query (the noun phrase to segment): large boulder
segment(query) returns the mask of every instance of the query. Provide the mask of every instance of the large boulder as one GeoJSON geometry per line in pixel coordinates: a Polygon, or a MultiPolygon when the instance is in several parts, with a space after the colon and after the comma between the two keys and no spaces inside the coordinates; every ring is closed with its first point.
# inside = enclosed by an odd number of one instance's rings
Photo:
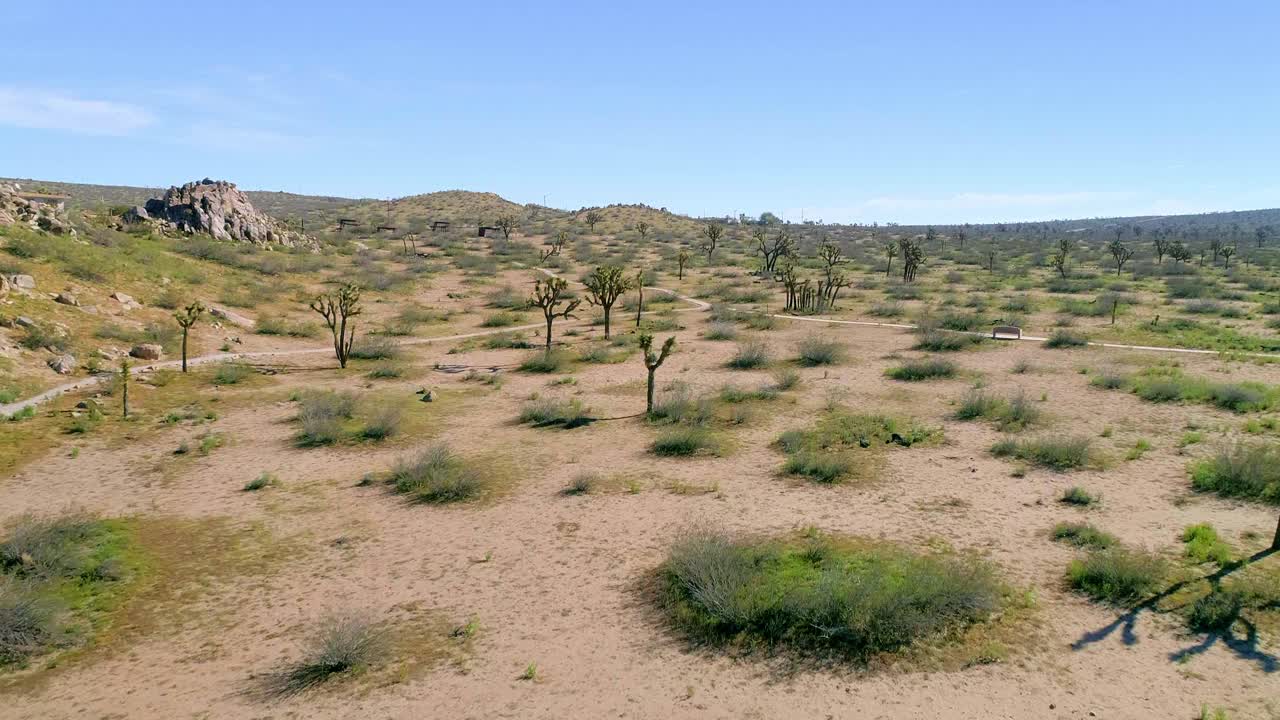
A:
{"type": "Polygon", "coordinates": [[[271,245],[317,247],[314,240],[287,227],[282,223],[257,210],[246,195],[230,182],[206,179],[170,188],[163,197],[150,199],[143,208],[134,208],[126,212],[123,219],[127,222],[141,222],[149,218],[168,228],[191,234],[207,234],[218,240],[251,243],[257,245],[271,245]]]}
{"type": "Polygon", "coordinates": [[[36,280],[30,275],[22,274],[11,275],[9,279],[13,287],[22,290],[33,290],[36,286],[36,280]]]}
{"type": "Polygon", "coordinates": [[[130,351],[130,355],[136,358],[146,360],[159,360],[163,354],[163,350],[160,345],[147,343],[134,346],[130,351]]]}
{"type": "Polygon", "coordinates": [[[75,371],[77,364],[76,359],[71,354],[63,354],[53,358],[48,361],[48,366],[58,374],[68,375],[75,371]]]}
{"type": "Polygon", "coordinates": [[[62,205],[26,199],[30,197],[49,197],[29,194],[25,198],[19,185],[8,183],[0,183],[0,225],[24,224],[33,229],[55,234],[75,234],[74,230],[65,218],[62,205]]]}

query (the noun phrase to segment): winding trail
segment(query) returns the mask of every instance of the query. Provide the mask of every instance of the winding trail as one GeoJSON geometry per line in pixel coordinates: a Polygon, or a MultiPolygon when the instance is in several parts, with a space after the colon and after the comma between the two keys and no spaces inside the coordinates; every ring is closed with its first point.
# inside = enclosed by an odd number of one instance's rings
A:
{"type": "MultiPolygon", "coordinates": [[[[7,417],[70,392],[97,386],[114,376],[110,372],[92,376],[51,388],[28,398],[0,405],[0,418],[7,417]]],[[[217,353],[188,358],[188,366],[238,360],[262,360],[332,353],[332,345],[317,348],[233,353],[217,353]]],[[[829,325],[871,327],[912,330],[919,326],[913,324],[850,320],[798,316],[778,313],[762,313],[771,318],[829,325]]],[[[510,332],[543,328],[543,323],[530,324],[430,338],[416,338],[398,341],[397,345],[410,346],[462,340],[510,332]]],[[[1218,355],[1223,351],[1201,349],[1136,345],[1090,341],[1087,345],[1106,348],[1179,354],[1218,355]]],[[[689,312],[711,309],[711,303],[695,298],[682,295],[674,290],[658,287],[644,287],[645,290],[668,294],[690,305],[676,312],[689,312]]],[[[157,362],[132,368],[130,374],[142,374],[161,369],[181,367],[181,359],[157,362]]],[[[1280,353],[1234,353],[1242,357],[1273,359],[1280,360],[1280,353]]],[[[1045,342],[1049,338],[1024,335],[1016,340],[1031,342],[1045,342]]],[[[542,268],[535,269],[553,277],[562,277],[554,271],[542,268]]],[[[950,331],[971,335],[989,336],[984,332],[950,331]]],[[[581,284],[563,277],[573,284],[581,284]]]]}

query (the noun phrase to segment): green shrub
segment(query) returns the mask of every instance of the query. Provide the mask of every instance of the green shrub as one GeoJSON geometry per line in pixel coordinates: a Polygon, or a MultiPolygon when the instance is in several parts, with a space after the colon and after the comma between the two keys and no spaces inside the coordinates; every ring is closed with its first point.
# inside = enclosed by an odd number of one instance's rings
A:
{"type": "Polygon", "coordinates": [[[784,472],[790,475],[801,476],[823,484],[834,484],[840,482],[854,471],[855,467],[851,459],[844,454],[812,450],[799,450],[788,457],[784,466],[784,472]]]}
{"type": "Polygon", "coordinates": [[[966,420],[987,417],[994,417],[1004,406],[1004,402],[999,398],[989,394],[981,389],[972,389],[963,397],[954,414],[957,419],[966,420]]]}
{"type": "Polygon", "coordinates": [[[1238,592],[1216,588],[1209,594],[1198,598],[1192,606],[1188,616],[1188,624],[1191,629],[1198,632],[1218,633],[1227,631],[1239,617],[1243,604],[1243,599],[1238,592]]]}
{"type": "Polygon", "coordinates": [[[371,619],[358,615],[333,615],[324,619],[307,643],[303,659],[285,671],[266,676],[266,693],[272,696],[289,696],[305,691],[340,675],[360,672],[379,661],[387,651],[387,636],[371,619]]]}
{"type": "Polygon", "coordinates": [[[355,403],[354,398],[351,394],[331,391],[309,391],[302,394],[299,399],[299,410],[297,418],[301,428],[296,440],[300,446],[307,447],[331,444],[341,439],[344,434],[344,421],[352,417],[355,403]]]}
{"type": "Polygon", "coordinates": [[[1088,346],[1088,339],[1078,334],[1065,330],[1060,329],[1054,331],[1045,342],[1045,347],[1050,348],[1067,348],[1088,346]]]}
{"type": "Polygon", "coordinates": [[[318,334],[318,328],[312,324],[292,322],[282,317],[266,315],[260,315],[254,323],[254,332],[263,335],[299,337],[312,337],[318,334]]]}
{"type": "Polygon", "coordinates": [[[595,420],[578,399],[562,400],[551,398],[539,398],[526,403],[520,412],[519,421],[537,427],[558,426],[569,429],[589,424],[595,420]]]}
{"type": "Polygon", "coordinates": [[[591,493],[600,483],[600,478],[596,473],[588,472],[584,472],[576,475],[562,491],[563,495],[579,495],[591,493]]]}
{"type": "Polygon", "coordinates": [[[728,366],[735,369],[752,369],[764,367],[770,362],[770,352],[768,346],[758,340],[749,340],[739,345],[735,354],[729,361],[728,366]]]}
{"type": "Polygon", "coordinates": [[[517,332],[505,332],[495,334],[488,336],[483,340],[483,344],[486,349],[532,349],[535,345],[517,332]]]}
{"type": "Polygon", "coordinates": [[[952,378],[956,373],[956,365],[948,360],[932,358],[908,360],[895,368],[891,368],[885,372],[890,378],[903,381],[921,381],[936,378],[952,378]]]}
{"type": "Polygon", "coordinates": [[[651,445],[651,450],[654,454],[662,456],[690,456],[701,453],[719,454],[719,446],[711,432],[705,428],[681,426],[663,432],[651,445]]]}
{"type": "Polygon", "coordinates": [[[392,379],[402,377],[404,370],[397,365],[390,363],[381,363],[373,368],[366,376],[372,379],[392,379]]]}
{"type": "Polygon", "coordinates": [[[691,388],[684,382],[673,382],[656,395],[653,410],[647,417],[651,422],[666,423],[679,423],[689,425],[703,425],[709,422],[714,414],[714,408],[710,402],[693,398],[691,388]]]}
{"type": "Polygon", "coordinates": [[[662,570],[667,610],[675,623],[696,639],[729,644],[743,639],[785,644],[799,650],[835,651],[856,658],[898,650],[987,619],[1001,607],[1001,588],[991,567],[984,562],[938,555],[915,555],[893,547],[834,542],[821,537],[794,544],[771,541],[737,541],[719,533],[699,529],[686,534],[675,543],[662,570]]]}
{"type": "Polygon", "coordinates": [[[982,336],[936,329],[932,329],[921,333],[913,348],[917,350],[937,352],[950,352],[964,350],[983,343],[986,338],[982,336]]]}
{"type": "Polygon", "coordinates": [[[1229,497],[1238,497],[1280,504],[1280,447],[1272,443],[1261,443],[1253,444],[1239,443],[1219,450],[1213,457],[1195,463],[1191,469],[1192,486],[1198,491],[1213,492],[1229,497]]]}
{"type": "Polygon", "coordinates": [[[801,340],[798,349],[799,361],[801,365],[810,366],[829,365],[842,362],[846,355],[844,344],[834,340],[813,336],[801,340]]]}
{"type": "Polygon", "coordinates": [[[738,331],[733,325],[728,322],[718,321],[720,322],[712,322],[702,336],[708,340],[720,341],[737,339],[738,331]]]}
{"type": "Polygon", "coordinates": [[[1230,546],[1220,539],[1215,528],[1206,522],[1186,527],[1182,536],[1182,540],[1186,545],[1186,556],[1199,563],[1213,562],[1219,565],[1228,565],[1232,560],[1232,552],[1230,546]]]}
{"type": "Polygon", "coordinates": [[[397,492],[409,495],[421,502],[440,504],[467,501],[477,499],[489,488],[490,482],[465,459],[455,455],[445,444],[437,444],[427,448],[414,458],[398,462],[391,472],[390,481],[397,492]]]}
{"type": "Polygon", "coordinates": [[[1054,527],[1052,535],[1055,540],[1067,542],[1078,547],[1083,547],[1093,549],[1103,549],[1118,545],[1118,541],[1115,536],[1100,530],[1089,524],[1063,522],[1054,527]]]}
{"type": "Polygon", "coordinates": [[[511,326],[519,323],[522,318],[519,314],[507,311],[501,311],[487,316],[481,324],[482,327],[490,328],[505,327],[511,326]]]}
{"type": "Polygon", "coordinates": [[[799,385],[801,381],[801,377],[799,373],[792,369],[786,368],[781,368],[773,371],[772,376],[773,381],[772,388],[776,391],[781,392],[793,389],[799,385]]]}
{"type": "Polygon", "coordinates": [[[1130,604],[1156,589],[1167,573],[1167,565],[1163,559],[1151,553],[1116,547],[1091,552],[1085,558],[1072,561],[1067,572],[1068,581],[1071,587],[1096,600],[1122,605],[1130,604]]]}
{"type": "Polygon", "coordinates": [[[1060,498],[1060,502],[1067,504],[1085,507],[1092,505],[1101,501],[1101,496],[1094,496],[1085,489],[1079,486],[1073,486],[1065,491],[1060,498]]]}
{"type": "Polygon", "coordinates": [[[1093,461],[1090,438],[1077,436],[1061,438],[1057,437],[1047,437],[1030,439],[1023,441],[1004,441],[993,446],[991,453],[998,457],[1010,456],[1058,471],[1083,468],[1093,461]]]}
{"type": "Polygon", "coordinates": [[[1126,388],[1129,383],[1129,378],[1124,375],[1114,372],[1103,372],[1090,379],[1090,384],[1095,387],[1113,390],[1126,388]]]}
{"type": "Polygon", "coordinates": [[[385,403],[375,408],[364,422],[360,432],[360,437],[369,440],[382,440],[393,436],[399,433],[403,417],[403,410],[401,405],[390,403],[385,403]]]}
{"type": "Polygon", "coordinates": [[[255,478],[247,483],[242,489],[247,492],[258,491],[276,485],[278,481],[275,475],[264,471],[255,478]]]}
{"type": "Polygon", "coordinates": [[[353,345],[350,352],[350,357],[360,359],[394,359],[400,356],[401,349],[395,340],[389,337],[366,335],[357,340],[353,345]]]}
{"type": "Polygon", "coordinates": [[[537,352],[524,359],[519,366],[519,370],[527,372],[544,374],[562,372],[569,362],[564,354],[558,351],[550,352],[537,352]]]}
{"type": "Polygon", "coordinates": [[[251,375],[254,371],[252,366],[242,363],[233,361],[220,363],[214,372],[211,382],[216,385],[228,385],[237,384],[251,375]]]}

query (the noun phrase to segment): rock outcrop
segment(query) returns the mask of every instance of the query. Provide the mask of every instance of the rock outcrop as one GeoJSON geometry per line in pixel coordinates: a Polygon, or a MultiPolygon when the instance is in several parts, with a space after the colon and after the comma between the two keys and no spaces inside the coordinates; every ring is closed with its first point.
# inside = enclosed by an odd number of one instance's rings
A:
{"type": "Polygon", "coordinates": [[[251,243],[257,245],[279,245],[291,247],[316,247],[315,240],[288,228],[282,223],[257,210],[245,194],[230,182],[206,179],[196,182],[188,183],[180,187],[171,187],[162,198],[149,199],[145,206],[130,208],[121,218],[128,223],[154,222],[182,232],[207,234],[218,240],[251,243]]]}
{"type": "Polygon", "coordinates": [[[0,225],[24,224],[34,229],[56,234],[75,234],[75,231],[67,221],[60,206],[38,202],[22,197],[22,190],[18,185],[7,183],[0,183],[0,225]]]}

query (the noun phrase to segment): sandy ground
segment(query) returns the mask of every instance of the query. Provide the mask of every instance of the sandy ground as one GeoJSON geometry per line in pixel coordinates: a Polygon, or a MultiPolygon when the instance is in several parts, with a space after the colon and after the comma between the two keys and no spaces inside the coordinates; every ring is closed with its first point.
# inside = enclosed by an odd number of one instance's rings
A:
{"type": "MultiPolygon", "coordinates": [[[[643,368],[637,357],[616,365],[581,365],[576,386],[548,387],[548,377],[512,373],[496,391],[441,372],[378,385],[407,394],[424,385],[443,389],[439,419],[426,437],[323,449],[293,448],[292,404],[275,400],[228,411],[208,427],[167,429],[125,444],[90,439],[76,458],[57,451],[1,482],[0,521],[72,505],[109,515],[228,519],[257,555],[279,548],[267,570],[223,573],[170,612],[167,622],[71,659],[39,682],[1,688],[3,718],[133,717],[622,718],[1192,718],[1203,704],[1228,707],[1235,717],[1274,717],[1280,710],[1280,674],[1218,643],[1182,663],[1170,657],[1200,642],[1163,618],[1140,617],[1132,638],[1112,629],[1117,614],[1063,590],[1062,574],[1074,551],[1046,538],[1055,521],[1085,518],[1131,544],[1174,551],[1183,526],[1208,521],[1239,546],[1246,530],[1270,535],[1275,510],[1187,494],[1186,457],[1174,447],[1186,424],[1239,427],[1242,418],[1208,408],[1149,404],[1125,393],[1092,389],[1078,368],[1126,364],[1135,354],[1101,349],[1051,351],[1031,343],[1000,345],[955,356],[994,391],[1047,395],[1045,433],[1089,435],[1117,461],[1107,470],[1059,474],[1032,469],[1021,479],[985,451],[1001,434],[987,424],[954,422],[947,414],[975,377],[911,385],[889,381],[882,373],[912,341],[899,330],[858,327],[829,331],[849,345],[850,361],[831,369],[803,369],[804,384],[729,434],[735,449],[724,456],[663,461],[645,452],[656,431],[634,418],[613,419],[567,432],[514,425],[520,405],[533,393],[577,396],[601,417],[629,416],[643,409],[643,368]],[[806,526],[915,544],[928,542],[979,551],[999,565],[1010,583],[1034,589],[1040,608],[1007,662],[948,672],[820,670],[784,674],[760,658],[730,659],[690,648],[666,628],[639,586],[681,528],[703,520],[748,533],[778,533],[806,526]],[[389,617],[407,608],[427,609],[450,627],[477,617],[482,629],[459,657],[393,683],[347,680],[283,701],[253,697],[253,677],[298,656],[309,625],[328,611],[354,609],[389,617]],[[781,431],[805,425],[830,397],[858,410],[906,413],[946,428],[945,444],[889,453],[882,476],[871,482],[824,488],[778,478],[782,456],[769,445],[781,431]],[[468,507],[409,506],[382,487],[356,487],[360,477],[441,438],[461,453],[496,456],[514,470],[508,492],[492,501],[468,507]],[[574,475],[587,470],[635,477],[644,489],[567,497],[559,492],[574,475]],[[227,446],[173,469],[171,452],[176,443],[210,427],[230,438],[227,446]],[[1054,502],[1066,487],[1078,484],[1104,495],[1103,507],[1081,512],[1054,502]],[[281,487],[247,494],[240,487],[263,469],[278,473],[281,487]],[[1141,436],[1155,446],[1142,459],[1125,463],[1119,457],[1141,436]],[[713,490],[699,495],[671,492],[675,481],[713,490]],[[1008,372],[1021,359],[1038,369],[1019,376],[1008,372]],[[531,661],[538,666],[538,681],[518,679],[531,661]]],[[[684,313],[679,349],[659,375],[710,392],[729,382],[749,387],[768,381],[768,373],[725,370],[734,343],[701,341],[705,313],[684,313]]],[[[449,344],[413,347],[413,365],[515,363],[522,351],[447,352],[449,344]]],[[[272,396],[309,384],[359,388],[363,376],[299,372],[276,376],[272,396]]],[[[782,358],[814,327],[783,322],[763,335],[782,358]]],[[[1231,377],[1280,382],[1280,368],[1233,364],[1231,377]]],[[[1214,357],[1177,358],[1190,373],[1216,375],[1223,365],[1214,357]]],[[[332,361],[307,357],[295,364],[321,366],[332,361]]]]}

